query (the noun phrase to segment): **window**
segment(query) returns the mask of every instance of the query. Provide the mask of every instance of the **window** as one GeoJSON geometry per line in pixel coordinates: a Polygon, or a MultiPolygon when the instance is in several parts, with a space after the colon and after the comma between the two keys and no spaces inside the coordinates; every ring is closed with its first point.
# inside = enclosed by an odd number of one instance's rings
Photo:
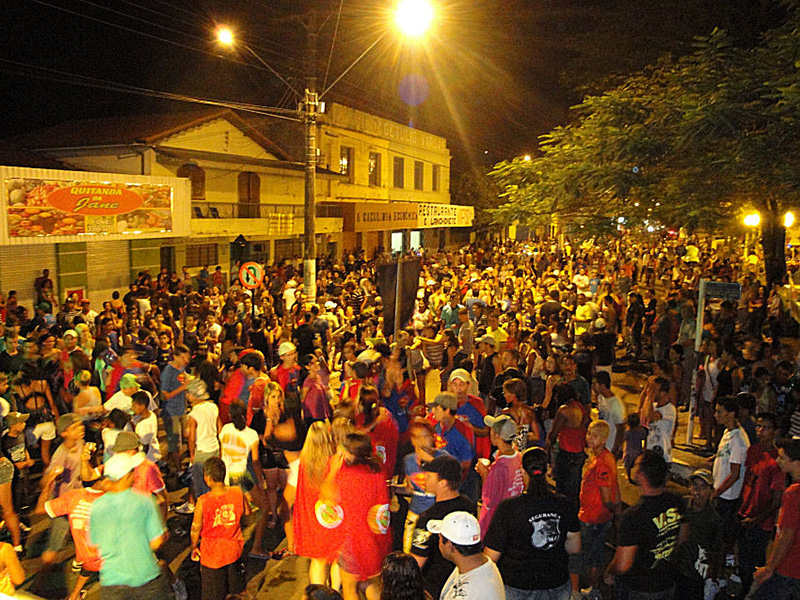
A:
{"type": "Polygon", "coordinates": [[[394,157],[393,162],[393,183],[395,188],[404,188],[404,159],[401,157],[394,157]]]}
{"type": "Polygon", "coordinates": [[[440,165],[432,165],[432,191],[437,192],[440,190],[440,165]]]}
{"type": "Polygon", "coordinates": [[[187,267],[200,267],[211,264],[217,264],[218,260],[217,243],[209,244],[195,244],[187,245],[186,250],[186,258],[185,263],[187,267]]]}
{"type": "Polygon", "coordinates": [[[381,183],[381,155],[376,152],[369,152],[369,185],[375,187],[380,187],[381,183]]]}
{"type": "Polygon", "coordinates": [[[391,252],[395,253],[403,251],[403,232],[402,231],[398,232],[391,232],[391,252]]]}
{"type": "Polygon", "coordinates": [[[351,183],[353,180],[354,163],[353,163],[354,149],[350,147],[341,146],[340,151],[339,172],[343,175],[347,175],[351,183]]]}
{"type": "Polygon", "coordinates": [[[250,172],[241,172],[238,177],[238,218],[258,218],[260,215],[260,178],[256,173],[250,172]]]}
{"type": "Polygon", "coordinates": [[[414,250],[421,248],[421,232],[417,230],[412,230],[410,233],[410,248],[414,250]]]}
{"type": "Polygon", "coordinates": [[[178,168],[176,176],[189,178],[191,183],[191,200],[205,200],[205,173],[203,169],[194,163],[187,163],[178,168]]]}
{"type": "Polygon", "coordinates": [[[415,161],[414,166],[414,190],[423,190],[424,182],[424,163],[420,161],[415,161]]]}

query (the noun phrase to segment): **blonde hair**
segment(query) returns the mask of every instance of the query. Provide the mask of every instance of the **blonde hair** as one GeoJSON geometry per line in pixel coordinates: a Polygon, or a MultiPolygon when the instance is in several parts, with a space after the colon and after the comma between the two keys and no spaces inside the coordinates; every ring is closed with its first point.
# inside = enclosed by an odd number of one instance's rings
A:
{"type": "Polygon", "coordinates": [[[283,390],[279,384],[273,381],[269,381],[265,386],[264,395],[264,401],[267,406],[269,402],[269,396],[274,392],[279,392],[280,396],[280,407],[282,414],[284,409],[284,402],[285,398],[283,390]]]}
{"type": "Polygon", "coordinates": [[[609,423],[604,420],[600,419],[594,421],[589,424],[588,429],[591,429],[596,432],[599,436],[604,438],[607,440],[610,433],[610,427],[609,423]]]}
{"type": "Polygon", "coordinates": [[[354,426],[350,420],[344,417],[336,417],[333,421],[331,427],[331,433],[336,447],[343,445],[348,434],[356,432],[354,426]]]}
{"type": "Polygon", "coordinates": [[[306,439],[301,452],[300,458],[306,469],[311,480],[320,483],[330,458],[334,454],[336,449],[330,432],[325,422],[318,421],[313,423],[308,431],[306,439]]]}

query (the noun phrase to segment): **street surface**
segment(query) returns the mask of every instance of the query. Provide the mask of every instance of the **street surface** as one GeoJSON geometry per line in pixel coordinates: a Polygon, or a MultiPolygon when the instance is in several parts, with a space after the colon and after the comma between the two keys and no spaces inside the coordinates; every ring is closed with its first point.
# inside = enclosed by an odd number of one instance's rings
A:
{"type": "MultiPolygon", "coordinates": [[[[264,561],[260,559],[246,558],[248,600],[300,600],[306,585],[309,561],[303,558],[264,561]]],[[[70,567],[74,556],[71,545],[62,552],[63,560],[48,573],[42,573],[42,562],[37,558],[25,558],[23,565],[28,576],[22,588],[46,599],[66,598],[76,578],[70,567]]],[[[200,598],[199,566],[189,559],[189,529],[192,517],[170,514],[167,522],[171,532],[166,551],[172,570],[186,583],[190,599],[200,598]]],[[[625,403],[629,411],[636,409],[645,376],[632,372],[613,375],[613,390],[625,403]]],[[[684,445],[688,413],[679,412],[674,458],[695,468],[707,465],[706,459],[693,453],[684,445]]],[[[35,516],[26,547],[27,556],[38,557],[46,543],[46,531],[50,520],[35,516]]],[[[617,467],[622,500],[629,505],[635,503],[639,498],[637,488],[628,482],[624,469],[621,464],[617,467]]],[[[283,531],[279,528],[265,532],[264,545],[266,550],[283,547],[284,541],[283,531]]],[[[245,523],[245,557],[249,553],[255,518],[254,514],[245,523]]],[[[93,583],[88,589],[87,600],[100,600],[99,583],[93,583]]],[[[184,496],[185,489],[170,493],[170,502],[177,502],[184,496]]],[[[687,489],[671,481],[668,487],[679,493],[685,493],[687,489]]],[[[700,430],[695,421],[695,437],[700,430]]]]}

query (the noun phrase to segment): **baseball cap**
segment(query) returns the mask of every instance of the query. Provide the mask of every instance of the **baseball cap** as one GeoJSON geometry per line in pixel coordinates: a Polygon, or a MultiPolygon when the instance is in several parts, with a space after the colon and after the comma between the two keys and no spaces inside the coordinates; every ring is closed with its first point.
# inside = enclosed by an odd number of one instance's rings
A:
{"type": "Polygon", "coordinates": [[[124,454],[116,454],[109,459],[105,464],[103,470],[105,477],[114,481],[118,481],[141,464],[144,459],[144,453],[138,453],[134,455],[124,454]]]}
{"type": "Polygon", "coordinates": [[[713,473],[708,469],[704,468],[700,468],[695,470],[690,476],[689,480],[696,479],[700,479],[713,488],[714,486],[713,473]]]}
{"type": "Polygon", "coordinates": [[[458,407],[458,402],[457,397],[453,394],[449,392],[443,392],[438,394],[432,402],[428,403],[429,406],[433,406],[437,405],[443,408],[451,410],[456,410],[458,407]]]}
{"type": "Polygon", "coordinates": [[[493,336],[487,334],[475,340],[476,344],[486,343],[490,345],[496,349],[497,347],[497,342],[493,336]]]}
{"type": "Polygon", "coordinates": [[[279,345],[278,352],[279,357],[282,357],[297,351],[296,347],[293,343],[289,342],[284,342],[279,345]]]}
{"type": "Polygon", "coordinates": [[[8,426],[10,427],[21,422],[25,422],[29,418],[30,414],[25,414],[17,412],[10,412],[6,417],[6,421],[8,426]]]}
{"type": "Polygon", "coordinates": [[[337,305],[335,302],[331,301],[327,301],[324,305],[326,309],[330,310],[335,309],[337,305]]]}
{"type": "Polygon", "coordinates": [[[464,546],[471,546],[480,543],[480,526],[478,520],[471,514],[465,511],[456,511],[451,513],[441,520],[432,520],[427,523],[427,528],[429,532],[439,534],[453,543],[464,546]]]}
{"type": "Polygon", "coordinates": [[[77,414],[73,413],[67,413],[60,416],[56,421],[56,428],[58,433],[61,434],[74,423],[81,422],[81,418],[77,414]]]}
{"type": "Polygon", "coordinates": [[[507,442],[511,441],[517,434],[517,428],[515,423],[511,417],[507,415],[501,415],[497,417],[486,415],[484,418],[485,425],[492,428],[500,437],[502,439],[507,442]]]}
{"type": "Polygon", "coordinates": [[[140,389],[141,387],[135,375],[131,373],[126,373],[120,378],[119,387],[120,389],[129,388],[133,388],[140,389]]]}
{"type": "Polygon", "coordinates": [[[111,450],[115,453],[126,452],[132,450],[138,450],[139,446],[139,437],[135,432],[127,431],[123,431],[118,434],[115,442],[111,450]]]}
{"type": "Polygon", "coordinates": [[[71,336],[77,338],[78,336],[77,332],[73,329],[71,329],[65,331],[62,336],[64,338],[71,336]]]}
{"type": "Polygon", "coordinates": [[[423,463],[422,468],[423,471],[435,473],[442,479],[452,483],[456,488],[461,484],[462,476],[462,469],[460,464],[457,459],[450,455],[443,454],[426,463],[423,463]]]}
{"type": "Polygon", "coordinates": [[[601,317],[596,319],[594,325],[595,329],[605,329],[606,325],[606,320],[601,317]]]}
{"type": "Polygon", "coordinates": [[[196,398],[201,399],[208,399],[209,395],[206,383],[201,379],[196,378],[188,383],[187,388],[187,392],[196,398]]]}
{"type": "Polygon", "coordinates": [[[462,368],[459,368],[452,371],[449,377],[448,382],[452,382],[456,379],[460,379],[467,383],[472,383],[472,377],[470,373],[466,370],[462,368]]]}

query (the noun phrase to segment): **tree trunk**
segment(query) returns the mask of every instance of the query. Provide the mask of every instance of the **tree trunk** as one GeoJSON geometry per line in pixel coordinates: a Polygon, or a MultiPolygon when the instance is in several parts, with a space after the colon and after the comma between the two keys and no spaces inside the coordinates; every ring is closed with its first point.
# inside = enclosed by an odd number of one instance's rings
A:
{"type": "Polygon", "coordinates": [[[781,215],[775,202],[770,202],[769,210],[764,211],[762,225],[762,243],[764,254],[765,270],[767,289],[771,290],[774,283],[783,284],[786,273],[785,246],[786,241],[786,230],[783,224],[781,215]]]}

